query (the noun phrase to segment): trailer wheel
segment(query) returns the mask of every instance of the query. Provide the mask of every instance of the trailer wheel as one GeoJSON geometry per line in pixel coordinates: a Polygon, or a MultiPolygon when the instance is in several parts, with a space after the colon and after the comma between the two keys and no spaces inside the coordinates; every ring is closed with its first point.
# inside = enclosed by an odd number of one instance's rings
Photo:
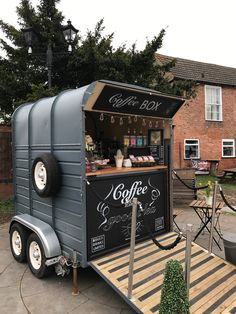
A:
{"type": "Polygon", "coordinates": [[[26,261],[26,249],[27,237],[27,233],[23,227],[18,223],[13,223],[13,224],[10,230],[10,246],[12,254],[16,261],[22,263],[26,261]]]}
{"type": "Polygon", "coordinates": [[[43,247],[41,242],[39,238],[35,233],[31,233],[28,239],[27,244],[27,258],[29,267],[32,273],[38,278],[42,278],[49,274],[51,270],[51,267],[47,267],[45,261],[46,263],[46,259],[43,247]]]}
{"type": "Polygon", "coordinates": [[[45,153],[34,160],[32,168],[32,180],[34,188],[37,194],[41,197],[46,197],[53,196],[58,192],[60,185],[60,176],[59,167],[57,161],[54,156],[48,153],[45,153]]]}

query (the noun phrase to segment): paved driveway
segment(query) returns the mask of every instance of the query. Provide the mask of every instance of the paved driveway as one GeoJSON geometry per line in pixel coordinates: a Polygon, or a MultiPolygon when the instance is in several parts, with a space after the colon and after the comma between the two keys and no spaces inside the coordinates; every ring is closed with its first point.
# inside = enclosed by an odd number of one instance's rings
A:
{"type": "Polygon", "coordinates": [[[12,257],[9,245],[8,224],[0,225],[0,313],[3,314],[22,314],[33,313],[31,314],[44,313],[50,314],[53,313],[62,314],[69,313],[88,314],[92,313],[101,314],[129,314],[134,313],[118,295],[91,269],[79,269],[78,276],[80,294],[77,296],[72,296],[71,292],[72,288],[72,278],[70,275],[63,278],[55,275],[45,279],[37,279],[31,273],[26,264],[17,263],[12,257]]]}
{"type": "MultiPolygon", "coordinates": [[[[8,224],[0,225],[0,313],[3,314],[7,313],[22,314],[30,313],[35,314],[40,313],[55,314],[66,313],[91,314],[89,313],[100,314],[114,314],[118,313],[123,314],[130,314],[134,313],[118,295],[91,269],[79,269],[78,274],[78,278],[80,294],[77,296],[72,296],[72,280],[71,276],[62,277],[54,275],[46,279],[38,279],[33,276],[29,270],[26,264],[20,264],[15,261],[11,254],[9,245],[8,224]]],[[[195,213],[188,207],[181,211],[176,220],[184,232],[187,223],[193,223],[193,234],[198,230],[200,222],[195,213]]],[[[235,234],[236,216],[221,215],[220,219],[221,223],[221,230],[224,235],[229,232],[235,234]]],[[[197,243],[208,249],[209,234],[206,232],[197,239],[197,243]]],[[[218,255],[224,258],[224,250],[220,251],[213,243],[213,252],[218,255]]],[[[221,246],[223,247],[222,241],[220,241],[221,246]]]]}

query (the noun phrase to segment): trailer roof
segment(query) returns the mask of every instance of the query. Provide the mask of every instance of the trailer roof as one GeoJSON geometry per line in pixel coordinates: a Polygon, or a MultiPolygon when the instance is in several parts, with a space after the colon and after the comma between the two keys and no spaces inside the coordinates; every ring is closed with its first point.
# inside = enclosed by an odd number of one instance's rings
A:
{"type": "MultiPolygon", "coordinates": [[[[12,118],[14,123],[20,122],[19,126],[24,124],[35,115],[34,125],[39,124],[38,128],[44,129],[44,125],[51,119],[49,117],[56,114],[58,122],[60,120],[63,125],[73,120],[76,111],[80,115],[81,106],[85,111],[106,112],[116,114],[121,114],[145,116],[163,118],[172,118],[179,109],[184,103],[186,99],[175,96],[164,94],[154,90],[134,85],[112,81],[104,80],[100,80],[76,89],[67,90],[62,92],[56,96],[44,98],[37,101],[20,106],[15,112],[12,118]]],[[[28,136],[28,132],[24,127],[25,141],[28,136]]],[[[24,136],[21,136],[23,141],[24,136]]]]}

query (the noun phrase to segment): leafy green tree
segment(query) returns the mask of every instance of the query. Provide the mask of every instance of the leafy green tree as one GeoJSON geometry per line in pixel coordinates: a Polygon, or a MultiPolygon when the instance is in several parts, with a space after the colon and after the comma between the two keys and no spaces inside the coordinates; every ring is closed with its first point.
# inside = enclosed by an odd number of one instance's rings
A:
{"type": "Polygon", "coordinates": [[[0,59],[0,120],[6,121],[18,105],[29,100],[34,101],[36,97],[49,96],[62,90],[85,85],[99,79],[107,79],[129,83],[151,88],[168,93],[191,96],[194,94],[194,84],[182,81],[178,82],[170,82],[166,74],[174,64],[174,60],[162,66],[155,62],[155,52],[161,47],[166,30],[161,30],[158,36],[147,42],[145,47],[142,51],[138,51],[135,44],[129,49],[124,44],[115,49],[113,45],[113,38],[114,34],[104,35],[105,28],[102,20],[98,22],[93,31],[89,31],[82,37],[78,36],[76,44],[71,54],[63,53],[67,51],[67,45],[62,34],[62,25],[64,21],[64,17],[56,7],[60,0],[40,0],[35,9],[29,0],[21,0],[17,10],[19,29],[0,20],[0,27],[4,34],[6,39],[0,38],[0,47],[5,53],[5,57],[0,59]],[[52,43],[53,53],[52,90],[48,90],[47,83],[46,51],[48,42],[52,43]],[[33,53],[29,56],[22,29],[30,26],[35,30],[35,37],[32,44],[33,53]]]}
{"type": "Polygon", "coordinates": [[[147,41],[144,50],[138,51],[135,44],[128,50],[124,44],[116,49],[112,46],[113,38],[113,33],[103,37],[104,28],[102,20],[97,23],[94,31],[88,31],[86,38],[81,40],[81,44],[77,48],[73,56],[69,62],[70,73],[71,80],[75,79],[81,86],[88,84],[93,81],[101,78],[139,85],[145,87],[152,88],[163,92],[181,96],[192,97],[195,95],[194,90],[195,82],[181,80],[172,82],[166,74],[175,65],[175,60],[167,62],[163,65],[157,64],[155,57],[156,51],[161,48],[165,32],[164,28],[160,31],[159,35],[154,37],[151,41],[147,41]]]}

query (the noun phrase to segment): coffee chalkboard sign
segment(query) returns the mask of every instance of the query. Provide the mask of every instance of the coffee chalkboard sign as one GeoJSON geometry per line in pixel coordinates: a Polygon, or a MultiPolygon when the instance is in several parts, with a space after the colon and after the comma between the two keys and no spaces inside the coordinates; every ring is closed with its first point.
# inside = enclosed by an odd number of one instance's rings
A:
{"type": "MultiPolygon", "coordinates": [[[[90,185],[87,185],[87,190],[86,194],[87,200],[87,243],[88,259],[98,256],[122,246],[130,242],[131,226],[131,218],[132,206],[128,203],[136,196],[144,209],[144,216],[154,234],[167,231],[167,214],[169,210],[167,207],[167,173],[164,169],[163,171],[144,173],[123,175],[121,176],[108,176],[104,177],[90,178],[90,185]]],[[[136,240],[144,238],[147,234],[145,227],[140,214],[140,209],[138,209],[138,214],[136,228],[136,240]]]]}
{"type": "Polygon", "coordinates": [[[137,114],[138,115],[150,116],[168,118],[172,118],[174,115],[184,102],[184,100],[173,97],[167,96],[153,92],[145,93],[141,91],[127,89],[106,85],[97,99],[93,107],[94,110],[105,111],[117,113],[137,114]]]}

